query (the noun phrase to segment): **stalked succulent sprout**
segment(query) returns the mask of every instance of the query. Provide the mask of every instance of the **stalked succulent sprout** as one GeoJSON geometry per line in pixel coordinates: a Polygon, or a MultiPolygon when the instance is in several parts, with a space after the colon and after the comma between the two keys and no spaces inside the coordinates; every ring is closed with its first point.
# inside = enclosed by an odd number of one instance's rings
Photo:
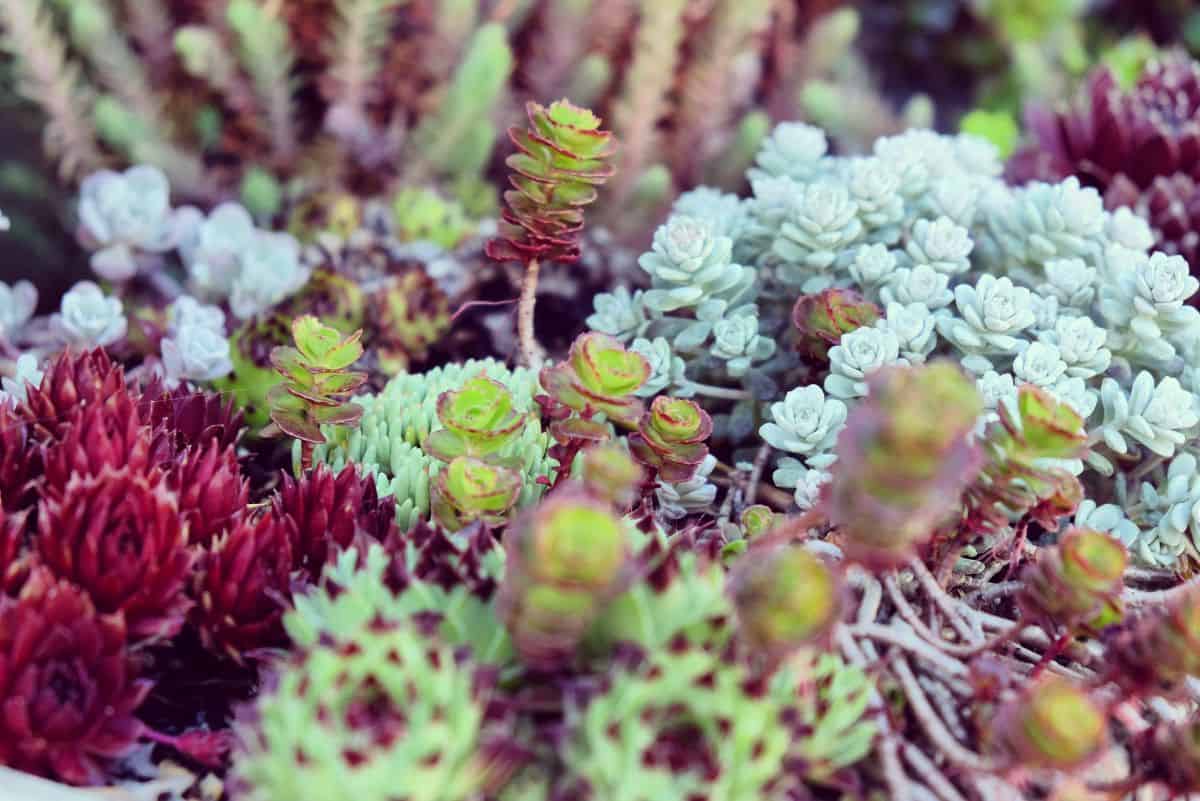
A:
{"type": "Polygon", "coordinates": [[[996,745],[1022,764],[1052,769],[1067,770],[1077,768],[1098,753],[1107,740],[1107,721],[1100,707],[1085,690],[1060,677],[1045,677],[1029,685],[1018,698],[1012,700],[1000,711],[995,722],[994,736],[996,745]]]}

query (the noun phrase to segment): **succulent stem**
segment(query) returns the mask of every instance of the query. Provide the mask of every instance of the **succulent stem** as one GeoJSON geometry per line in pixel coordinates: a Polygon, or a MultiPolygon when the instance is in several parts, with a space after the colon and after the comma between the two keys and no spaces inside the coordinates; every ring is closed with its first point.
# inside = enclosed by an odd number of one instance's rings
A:
{"type": "Polygon", "coordinates": [[[520,364],[537,370],[543,358],[543,350],[536,340],[534,332],[534,313],[540,268],[540,259],[534,258],[527,262],[518,309],[518,335],[520,364]]]}

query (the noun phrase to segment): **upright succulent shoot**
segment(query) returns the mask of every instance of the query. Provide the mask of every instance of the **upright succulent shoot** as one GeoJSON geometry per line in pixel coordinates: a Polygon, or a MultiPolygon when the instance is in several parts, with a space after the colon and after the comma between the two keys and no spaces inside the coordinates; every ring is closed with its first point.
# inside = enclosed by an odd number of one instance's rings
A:
{"type": "Polygon", "coordinates": [[[279,346],[273,349],[270,357],[272,365],[284,380],[268,393],[269,412],[273,425],[268,427],[267,434],[284,433],[302,441],[301,469],[306,470],[312,466],[312,445],[325,443],[326,439],[320,429],[321,425],[350,425],[356,423],[364,410],[348,399],[367,379],[367,374],[348,370],[362,356],[361,331],[346,336],[309,315],[294,319],[292,326],[295,347],[279,346]]]}
{"type": "Polygon", "coordinates": [[[511,189],[503,196],[508,207],[503,213],[499,236],[487,243],[487,255],[498,261],[520,261],[527,265],[518,314],[518,330],[522,362],[532,366],[539,358],[533,330],[533,313],[541,259],[572,263],[580,257],[578,238],[584,224],[583,208],[597,199],[596,186],[603,184],[615,171],[609,162],[614,150],[611,134],[600,129],[601,120],[590,111],[560,99],[548,108],[532,102],[526,106],[530,129],[509,128],[509,135],[519,152],[508,157],[511,189]]]}

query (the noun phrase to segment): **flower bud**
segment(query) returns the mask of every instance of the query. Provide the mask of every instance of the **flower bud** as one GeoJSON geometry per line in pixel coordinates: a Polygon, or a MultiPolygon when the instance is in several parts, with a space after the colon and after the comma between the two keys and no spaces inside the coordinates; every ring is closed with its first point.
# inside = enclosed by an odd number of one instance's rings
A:
{"type": "Polygon", "coordinates": [[[827,358],[829,348],[838,343],[843,335],[864,326],[870,326],[883,316],[878,306],[862,297],[859,293],[848,289],[830,288],[819,293],[799,296],[793,308],[792,320],[799,334],[801,351],[814,358],[823,359],[827,358]]]}
{"type": "Polygon", "coordinates": [[[852,411],[837,442],[837,460],[823,499],[831,522],[838,527],[844,545],[854,557],[869,564],[894,565],[909,559],[915,547],[931,538],[936,529],[960,510],[960,498],[982,464],[978,446],[969,439],[983,405],[975,384],[949,362],[937,362],[915,368],[884,368],[871,375],[869,396],[852,411]]]}
{"type": "Polygon", "coordinates": [[[1027,688],[1022,696],[1002,709],[995,722],[995,735],[1001,747],[1020,763],[1037,768],[1067,770],[1081,765],[1101,749],[1106,741],[1106,722],[1103,712],[1085,691],[1061,677],[1051,676],[1042,679],[1027,688]]]}
{"type": "Polygon", "coordinates": [[[841,608],[840,585],[832,570],[815,555],[800,546],[784,546],[762,551],[752,548],[739,558],[730,577],[730,588],[738,613],[741,634],[752,646],[774,652],[787,650],[818,640],[826,635],[837,619],[841,608]]]}
{"type": "Polygon", "coordinates": [[[757,537],[774,528],[782,517],[767,506],[762,504],[756,504],[743,509],[740,519],[741,527],[745,538],[749,540],[757,537]]]}
{"type": "Polygon", "coordinates": [[[1090,621],[1108,610],[1118,611],[1128,557],[1124,544],[1109,535],[1088,529],[1072,528],[1065,533],[1056,548],[1041,551],[1038,561],[1026,569],[1019,601],[1027,613],[1069,627],[1090,621]]]}

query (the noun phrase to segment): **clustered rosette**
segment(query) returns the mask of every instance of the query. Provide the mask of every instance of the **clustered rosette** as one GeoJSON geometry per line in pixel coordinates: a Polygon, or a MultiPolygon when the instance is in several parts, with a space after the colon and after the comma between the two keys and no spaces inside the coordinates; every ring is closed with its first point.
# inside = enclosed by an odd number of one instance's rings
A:
{"type": "Polygon", "coordinates": [[[0,597],[0,697],[4,714],[0,716],[0,764],[36,774],[57,777],[73,784],[99,783],[105,778],[108,761],[130,754],[144,729],[134,714],[150,690],[148,682],[136,678],[136,670],[127,653],[125,624],[122,614],[100,614],[87,593],[65,580],[56,580],[47,569],[36,569],[16,598],[0,597]]]}
{"type": "Polygon", "coordinates": [[[1132,90],[1123,90],[1112,70],[1104,65],[1091,74],[1077,103],[1059,112],[1036,104],[1028,109],[1025,117],[1033,140],[1014,155],[1007,169],[1010,179],[1056,181],[1075,174],[1083,184],[1100,190],[1108,208],[1130,207],[1147,220],[1156,235],[1158,249],[1185,257],[1196,272],[1200,266],[1200,64],[1181,51],[1173,51],[1148,64],[1132,90]]]}

